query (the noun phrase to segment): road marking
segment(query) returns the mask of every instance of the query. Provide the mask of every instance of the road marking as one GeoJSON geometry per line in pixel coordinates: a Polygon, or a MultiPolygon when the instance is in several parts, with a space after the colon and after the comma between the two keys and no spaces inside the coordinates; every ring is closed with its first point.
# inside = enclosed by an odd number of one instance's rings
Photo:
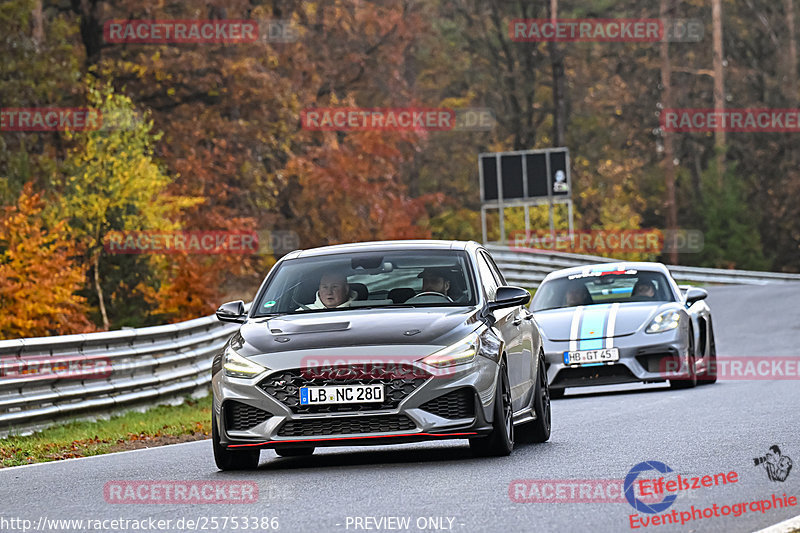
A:
{"type": "Polygon", "coordinates": [[[794,517],[760,530],[754,533],[790,533],[800,529],[800,514],[794,517]]]}

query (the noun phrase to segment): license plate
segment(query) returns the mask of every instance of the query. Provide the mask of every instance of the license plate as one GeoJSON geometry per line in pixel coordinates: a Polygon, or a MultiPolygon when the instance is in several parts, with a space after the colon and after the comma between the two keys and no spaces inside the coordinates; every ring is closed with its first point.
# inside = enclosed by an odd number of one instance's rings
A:
{"type": "Polygon", "coordinates": [[[585,364],[600,363],[612,361],[618,361],[620,357],[618,348],[610,348],[606,349],[591,350],[575,351],[564,351],[564,363],[568,365],[585,364]]]}
{"type": "Polygon", "coordinates": [[[342,386],[306,387],[300,388],[300,405],[341,404],[366,403],[382,402],[384,399],[384,385],[344,385],[342,386]]]}

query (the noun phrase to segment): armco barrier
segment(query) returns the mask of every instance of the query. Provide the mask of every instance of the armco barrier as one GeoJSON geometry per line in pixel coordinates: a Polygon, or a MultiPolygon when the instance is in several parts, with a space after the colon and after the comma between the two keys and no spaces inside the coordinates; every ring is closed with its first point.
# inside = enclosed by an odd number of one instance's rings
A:
{"type": "Polygon", "coordinates": [[[156,403],[167,399],[189,395],[208,386],[213,353],[221,348],[238,325],[221,323],[213,315],[176,324],[85,334],[0,341],[0,356],[7,370],[15,360],[41,361],[49,357],[67,357],[76,360],[102,358],[110,364],[110,372],[105,375],[83,379],[72,376],[52,378],[46,375],[0,376],[0,436],[39,429],[58,421],[103,413],[116,412],[132,406],[156,403]]]}
{"type": "MultiPolygon", "coordinates": [[[[103,358],[110,362],[110,373],[96,378],[50,378],[32,375],[17,377],[0,376],[0,436],[38,429],[59,421],[118,411],[135,406],[159,403],[171,398],[185,396],[208,387],[213,354],[223,346],[238,325],[218,322],[213,315],[176,324],[98,333],[0,341],[0,360],[25,361],[62,357],[81,359],[103,358]]],[[[612,259],[563,253],[533,253],[513,251],[508,246],[488,245],[489,249],[509,283],[534,288],[551,271],[572,266],[601,262],[616,262],[612,259]]],[[[677,280],[733,284],[763,284],[771,282],[800,281],[800,275],[673,266],[669,268],[677,280]]]]}
{"type": "MultiPolygon", "coordinates": [[[[497,244],[491,244],[486,246],[509,283],[531,288],[537,287],[549,272],[563,268],[603,262],[620,262],[620,260],[603,257],[556,252],[544,252],[534,251],[526,252],[513,250],[511,247],[497,244]]],[[[762,285],[767,283],[800,281],[800,274],[792,274],[738,270],[718,269],[668,265],[671,274],[678,281],[688,281],[723,284],[753,284],[762,285]]]]}

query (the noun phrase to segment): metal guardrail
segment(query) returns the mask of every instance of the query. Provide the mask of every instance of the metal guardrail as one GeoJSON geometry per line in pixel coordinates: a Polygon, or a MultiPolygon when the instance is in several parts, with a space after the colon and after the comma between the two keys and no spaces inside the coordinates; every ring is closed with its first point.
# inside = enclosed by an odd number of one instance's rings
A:
{"type": "MultiPolygon", "coordinates": [[[[529,252],[517,251],[508,246],[491,244],[486,246],[509,283],[532,288],[538,287],[546,275],[553,270],[595,263],[612,262],[620,262],[620,260],[603,257],[556,252],[529,252]]],[[[679,282],[683,281],[725,284],[748,284],[762,285],[767,283],[800,281],[800,274],[795,274],[721,269],[668,265],[671,275],[679,282]]]]}
{"type": "Polygon", "coordinates": [[[32,431],[62,420],[118,411],[131,407],[189,395],[209,384],[213,353],[221,348],[238,325],[221,323],[213,315],[176,324],[87,334],[19,339],[0,341],[0,360],[3,364],[0,379],[0,436],[32,431]],[[77,369],[83,365],[103,367],[102,373],[90,374],[82,370],[53,374],[47,360],[58,360],[77,369]]]}
{"type": "MultiPolygon", "coordinates": [[[[0,341],[0,436],[31,431],[60,421],[122,410],[136,406],[163,402],[170,398],[183,397],[208,387],[213,354],[222,347],[238,326],[219,322],[213,315],[177,324],[97,333],[0,341]],[[50,360],[82,362],[103,360],[108,363],[108,372],[97,376],[74,377],[55,376],[46,372],[37,374],[35,362],[50,360]],[[29,372],[24,375],[4,372],[15,365],[29,372]]],[[[533,288],[551,271],[572,266],[616,261],[608,258],[562,253],[528,253],[515,251],[506,246],[490,245],[487,247],[510,283],[533,288]]],[[[677,280],[735,284],[762,284],[771,282],[800,281],[800,275],[673,266],[669,269],[677,280]]]]}

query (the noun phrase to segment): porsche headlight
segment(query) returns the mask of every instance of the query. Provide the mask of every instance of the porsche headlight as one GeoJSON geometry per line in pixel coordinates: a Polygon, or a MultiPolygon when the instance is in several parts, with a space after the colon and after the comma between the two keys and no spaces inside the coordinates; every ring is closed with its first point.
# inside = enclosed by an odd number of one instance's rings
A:
{"type": "Polygon", "coordinates": [[[474,360],[479,349],[480,342],[478,332],[471,334],[460,341],[434,353],[422,359],[421,362],[437,368],[441,368],[448,367],[470,363],[474,360]]]}
{"type": "Polygon", "coordinates": [[[677,311],[669,310],[660,313],[653,319],[646,329],[646,333],[658,333],[668,331],[677,328],[680,322],[680,313],[677,311]]]}
{"type": "Polygon", "coordinates": [[[263,373],[267,368],[252,361],[240,355],[229,346],[225,351],[223,368],[227,377],[250,378],[263,373]]]}

